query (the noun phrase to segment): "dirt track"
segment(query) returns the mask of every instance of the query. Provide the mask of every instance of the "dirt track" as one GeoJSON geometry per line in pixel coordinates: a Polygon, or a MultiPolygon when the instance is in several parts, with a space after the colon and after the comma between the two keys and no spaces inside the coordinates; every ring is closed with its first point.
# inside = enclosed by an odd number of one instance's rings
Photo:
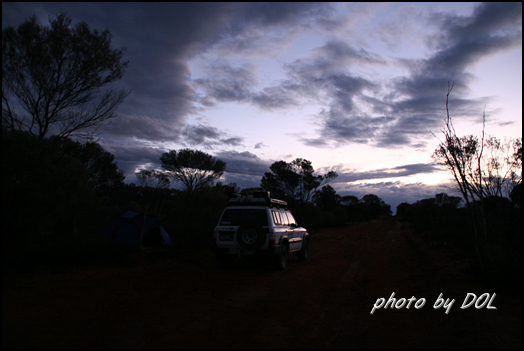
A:
{"type": "Polygon", "coordinates": [[[520,294],[496,291],[466,278],[461,269],[467,262],[461,261],[446,249],[425,242],[393,218],[385,221],[326,231],[313,235],[308,262],[300,262],[292,255],[288,268],[282,272],[273,271],[265,265],[254,262],[238,262],[233,267],[225,268],[218,265],[210,254],[201,254],[183,259],[164,258],[130,267],[110,268],[86,268],[67,273],[48,275],[28,281],[2,295],[2,348],[399,348],[452,348],[522,347],[522,304],[520,294]],[[426,298],[426,303],[421,309],[378,309],[371,315],[371,309],[378,298],[389,298],[393,291],[397,298],[426,298]],[[497,309],[460,308],[467,293],[495,293],[493,304],[497,309]],[[433,305],[440,293],[456,301],[447,315],[444,308],[434,309],[433,305]]]}

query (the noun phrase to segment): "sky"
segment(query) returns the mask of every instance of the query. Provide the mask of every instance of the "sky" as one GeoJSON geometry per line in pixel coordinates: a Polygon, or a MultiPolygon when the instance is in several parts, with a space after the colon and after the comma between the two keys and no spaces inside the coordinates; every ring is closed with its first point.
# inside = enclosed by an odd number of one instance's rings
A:
{"type": "Polygon", "coordinates": [[[376,194],[394,209],[402,202],[412,203],[442,192],[458,196],[448,173],[435,163],[431,156],[438,144],[446,115],[445,102],[449,83],[455,83],[450,98],[450,112],[458,135],[481,134],[483,112],[486,117],[486,133],[500,138],[522,138],[522,3],[148,3],[17,3],[2,3],[2,26],[17,26],[35,13],[42,24],[47,24],[49,17],[65,11],[75,22],[85,21],[93,28],[111,31],[113,48],[125,48],[124,58],[130,62],[124,77],[114,86],[130,89],[131,93],[117,111],[117,117],[101,130],[97,141],[114,155],[128,182],[136,182],[135,172],[141,169],[161,169],[159,156],[165,151],[187,148],[203,151],[226,162],[226,171],[220,181],[228,183],[234,182],[244,188],[259,186],[262,177],[272,163],[300,158],[311,161],[317,175],[333,170],[339,175],[330,184],[340,196],[376,194]]]}

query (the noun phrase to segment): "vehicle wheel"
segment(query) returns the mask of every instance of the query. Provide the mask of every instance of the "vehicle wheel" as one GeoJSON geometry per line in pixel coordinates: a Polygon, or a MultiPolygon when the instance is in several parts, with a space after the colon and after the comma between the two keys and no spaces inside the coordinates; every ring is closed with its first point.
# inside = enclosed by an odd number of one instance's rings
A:
{"type": "Polygon", "coordinates": [[[239,228],[237,232],[237,240],[241,247],[245,249],[251,250],[255,250],[259,248],[264,244],[265,240],[265,235],[262,227],[251,225],[244,225],[239,228]]]}
{"type": "Polygon", "coordinates": [[[288,257],[289,251],[287,245],[283,244],[282,244],[280,248],[280,250],[279,254],[276,259],[276,268],[279,270],[283,270],[287,267],[288,261],[288,257]]]}
{"type": "Polygon", "coordinates": [[[307,260],[308,256],[308,244],[309,244],[307,239],[304,239],[304,241],[301,249],[298,253],[297,251],[297,256],[300,261],[304,261],[307,260]]]}

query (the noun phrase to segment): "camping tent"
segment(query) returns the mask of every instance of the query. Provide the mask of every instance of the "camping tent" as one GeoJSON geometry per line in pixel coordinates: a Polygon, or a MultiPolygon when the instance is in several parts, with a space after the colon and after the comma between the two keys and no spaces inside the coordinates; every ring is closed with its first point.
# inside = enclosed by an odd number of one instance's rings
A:
{"type": "Polygon", "coordinates": [[[171,241],[169,236],[158,219],[151,216],[146,216],[135,212],[129,211],[121,215],[116,217],[108,221],[105,226],[101,229],[101,234],[108,239],[115,242],[119,242],[134,245],[140,245],[140,236],[143,231],[142,244],[144,246],[150,247],[159,246],[171,246],[171,241]]]}

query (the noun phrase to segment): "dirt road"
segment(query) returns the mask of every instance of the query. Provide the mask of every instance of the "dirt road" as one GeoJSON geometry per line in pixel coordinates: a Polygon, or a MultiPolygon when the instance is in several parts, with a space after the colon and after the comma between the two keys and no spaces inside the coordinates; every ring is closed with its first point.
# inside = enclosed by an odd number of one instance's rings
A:
{"type": "Polygon", "coordinates": [[[255,262],[240,262],[229,268],[219,266],[210,254],[205,253],[181,259],[165,258],[128,267],[83,268],[73,272],[47,275],[30,280],[6,292],[2,298],[2,348],[378,348],[453,348],[522,347],[522,304],[520,294],[494,290],[468,278],[461,269],[466,263],[452,252],[424,241],[403,224],[392,218],[384,221],[328,230],[314,234],[310,247],[310,258],[304,263],[292,257],[286,271],[275,272],[263,264],[255,262]],[[418,310],[413,303],[409,309],[378,309],[369,314],[378,298],[389,298],[393,291],[396,298],[426,298],[426,304],[418,310]],[[467,294],[497,293],[492,305],[497,309],[460,308],[467,294]],[[434,303],[442,292],[444,299],[455,299],[447,315],[444,308],[434,309],[434,303]]]}

